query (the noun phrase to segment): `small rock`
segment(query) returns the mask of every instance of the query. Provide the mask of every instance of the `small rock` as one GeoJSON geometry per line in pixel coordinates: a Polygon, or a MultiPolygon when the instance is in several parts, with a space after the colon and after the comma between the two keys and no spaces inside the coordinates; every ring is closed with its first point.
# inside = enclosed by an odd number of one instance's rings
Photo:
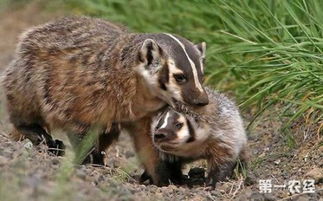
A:
{"type": "Polygon", "coordinates": [[[24,148],[28,149],[32,149],[33,146],[32,142],[28,141],[28,142],[24,144],[24,148]]]}
{"type": "Polygon", "coordinates": [[[315,183],[323,183],[323,168],[314,168],[307,173],[305,175],[306,178],[310,178],[315,180],[315,183]]]}
{"type": "Polygon", "coordinates": [[[318,150],[320,152],[318,153],[323,153],[323,146],[320,146],[318,150]]]}
{"type": "Polygon", "coordinates": [[[281,161],[279,158],[278,160],[274,161],[275,165],[279,165],[281,161]]]}
{"type": "Polygon", "coordinates": [[[145,185],[150,185],[152,183],[148,180],[146,180],[141,183],[145,185]]]}

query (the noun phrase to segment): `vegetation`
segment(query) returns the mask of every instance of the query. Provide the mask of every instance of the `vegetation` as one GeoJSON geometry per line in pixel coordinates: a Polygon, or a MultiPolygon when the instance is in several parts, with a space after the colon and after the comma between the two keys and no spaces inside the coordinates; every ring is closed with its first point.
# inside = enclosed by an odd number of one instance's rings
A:
{"type": "Polygon", "coordinates": [[[169,32],[176,33],[197,42],[207,41],[207,83],[222,91],[233,91],[243,109],[257,107],[256,117],[273,104],[283,103],[283,115],[289,117],[290,121],[287,125],[293,120],[301,116],[313,117],[317,121],[322,120],[323,98],[323,12],[323,2],[319,0],[306,1],[302,0],[288,0],[284,1],[268,0],[244,0],[240,1],[222,0],[167,1],[155,0],[91,0],[83,1],[69,0],[64,2],[75,12],[104,18],[127,25],[134,31],[143,32],[169,32]]]}
{"type": "MultiPolygon", "coordinates": [[[[22,31],[18,26],[22,20],[25,24],[31,16],[39,18],[41,12],[47,13],[49,9],[75,14],[88,15],[104,18],[128,26],[132,31],[145,32],[169,32],[184,36],[196,42],[207,41],[206,83],[221,91],[232,92],[243,110],[251,111],[254,118],[264,113],[261,125],[255,128],[255,135],[250,137],[250,148],[253,154],[249,170],[243,170],[244,176],[251,172],[259,179],[275,178],[275,181],[284,181],[291,178],[301,178],[316,166],[320,167],[321,161],[323,118],[323,0],[242,0],[238,1],[228,0],[59,0],[55,1],[37,0],[0,0],[0,13],[10,7],[3,19],[10,15],[10,23],[17,33],[7,28],[0,30],[8,37],[22,31]],[[287,131],[284,136],[276,129],[282,124],[284,129],[297,119],[301,120],[300,128],[308,127],[303,133],[292,134],[287,131]],[[266,115],[278,109],[280,113],[266,115]],[[310,134],[312,139],[305,141],[310,134]],[[297,140],[300,146],[295,147],[297,140]],[[315,123],[315,128],[309,128],[315,123]],[[27,20],[20,16],[27,16],[27,20]],[[277,124],[281,119],[283,123],[277,124]],[[287,118],[289,122],[283,122],[287,118]]],[[[231,199],[244,195],[243,180],[237,179],[227,183],[213,191],[207,191],[203,188],[186,188],[173,186],[158,188],[152,185],[138,185],[136,178],[142,171],[131,148],[131,140],[126,138],[118,141],[118,147],[109,149],[108,167],[80,166],[74,164],[83,160],[97,135],[90,135],[81,145],[74,155],[69,146],[63,158],[47,155],[45,147],[31,148],[26,141],[19,143],[10,141],[7,136],[7,124],[4,111],[0,107],[0,114],[3,118],[0,122],[0,180],[7,181],[0,183],[0,200],[137,200],[177,200],[231,199]]],[[[286,197],[286,191],[282,190],[272,199],[286,197]]],[[[258,189],[258,182],[251,184],[252,189],[258,189]]],[[[27,22],[32,25],[36,22],[27,22]]],[[[7,44],[11,41],[6,39],[7,44]]]]}

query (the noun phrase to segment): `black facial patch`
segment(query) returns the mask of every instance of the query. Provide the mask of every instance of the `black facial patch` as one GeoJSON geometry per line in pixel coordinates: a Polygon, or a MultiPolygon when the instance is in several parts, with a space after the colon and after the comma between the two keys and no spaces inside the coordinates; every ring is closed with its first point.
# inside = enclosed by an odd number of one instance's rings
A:
{"type": "Polygon", "coordinates": [[[186,118],[186,122],[188,126],[190,136],[188,140],[185,142],[188,143],[195,141],[195,132],[192,125],[190,121],[186,118]]]}
{"type": "Polygon", "coordinates": [[[170,82],[169,81],[169,68],[167,63],[166,62],[163,66],[161,71],[160,72],[159,76],[159,80],[158,80],[160,88],[166,91],[167,90],[166,83],[170,82]]]}
{"type": "MultiPolygon", "coordinates": [[[[178,43],[174,41],[174,46],[173,44],[174,51],[173,55],[175,63],[175,65],[183,71],[189,79],[194,80],[192,68],[188,58],[187,57],[182,47],[178,43]]],[[[201,70],[200,54],[198,52],[192,43],[187,40],[183,38],[178,36],[173,36],[175,37],[183,44],[186,52],[188,56],[192,61],[195,65],[199,81],[202,82],[203,74],[201,70]]]]}
{"type": "Polygon", "coordinates": [[[157,36],[163,39],[162,40],[161,45],[168,45],[164,47],[168,50],[169,56],[174,60],[175,66],[183,72],[183,77],[185,77],[185,82],[181,82],[177,81],[177,85],[181,85],[181,96],[184,102],[191,105],[196,105],[202,102],[206,101],[202,100],[206,95],[202,92],[201,92],[197,85],[201,84],[203,81],[203,73],[201,67],[201,55],[199,51],[191,42],[184,38],[178,36],[166,34],[162,34],[157,36]],[[194,71],[196,70],[197,78],[194,77],[194,71]],[[190,59],[194,64],[195,65],[191,65],[190,59]],[[196,83],[197,79],[199,83],[196,83]]]}
{"type": "Polygon", "coordinates": [[[155,39],[161,47],[168,50],[169,57],[170,56],[174,60],[176,67],[181,69],[184,73],[189,75],[188,79],[189,79],[193,78],[193,74],[192,70],[191,65],[181,45],[182,44],[183,45],[186,52],[189,57],[193,62],[195,64],[198,76],[201,82],[202,80],[203,74],[201,70],[200,61],[201,54],[200,54],[198,49],[189,41],[186,39],[176,35],[162,34],[156,34],[150,37],[154,39],[155,39]],[[181,44],[177,42],[179,41],[181,44]]]}

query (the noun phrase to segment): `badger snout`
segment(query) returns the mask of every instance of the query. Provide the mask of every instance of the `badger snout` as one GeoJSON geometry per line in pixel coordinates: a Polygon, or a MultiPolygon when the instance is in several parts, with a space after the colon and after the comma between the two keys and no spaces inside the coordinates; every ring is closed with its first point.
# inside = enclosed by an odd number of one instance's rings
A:
{"type": "Polygon", "coordinates": [[[185,103],[190,105],[193,106],[204,106],[209,104],[209,99],[207,93],[206,94],[205,89],[203,92],[195,90],[188,90],[183,92],[183,98],[185,103]]]}
{"type": "Polygon", "coordinates": [[[193,104],[196,106],[204,106],[209,104],[209,99],[206,93],[196,98],[193,98],[193,104]]]}
{"type": "Polygon", "coordinates": [[[156,133],[155,135],[155,139],[158,140],[160,140],[165,138],[168,136],[164,133],[156,133]]]}
{"type": "Polygon", "coordinates": [[[171,130],[167,129],[160,129],[154,132],[154,141],[157,142],[163,142],[171,140],[175,138],[175,136],[173,132],[171,130]]]}

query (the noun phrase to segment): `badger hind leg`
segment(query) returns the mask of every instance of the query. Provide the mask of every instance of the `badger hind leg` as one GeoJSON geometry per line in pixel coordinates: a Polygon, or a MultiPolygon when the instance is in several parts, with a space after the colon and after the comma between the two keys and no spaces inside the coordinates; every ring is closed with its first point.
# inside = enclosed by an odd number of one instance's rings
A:
{"type": "Polygon", "coordinates": [[[10,136],[12,139],[17,141],[26,138],[28,139],[36,146],[42,143],[45,143],[48,147],[48,152],[58,156],[60,156],[64,155],[65,151],[64,152],[65,146],[62,141],[58,140],[53,140],[53,138],[46,131],[41,125],[35,123],[33,124],[24,124],[14,125],[14,128],[10,134],[10,136]]]}
{"type": "Polygon", "coordinates": [[[216,163],[209,164],[209,170],[207,179],[206,184],[208,186],[215,187],[217,183],[217,182],[221,182],[226,181],[232,177],[235,168],[237,163],[234,161],[229,161],[219,164],[214,164],[216,163]]]}
{"type": "MultiPolygon", "coordinates": [[[[117,140],[120,134],[120,128],[119,124],[113,123],[109,131],[105,129],[101,130],[103,131],[97,134],[99,135],[95,137],[96,139],[92,142],[82,142],[92,133],[88,132],[90,131],[90,126],[86,126],[88,127],[82,130],[84,131],[69,133],[68,137],[77,155],[75,163],[82,164],[88,164],[105,165],[106,150],[108,149],[111,144],[117,140]],[[88,152],[84,154],[82,153],[85,148],[81,145],[84,145],[84,143],[92,143],[89,148],[86,148],[88,152]]],[[[88,147],[88,145],[85,146],[88,147]]]]}
{"type": "Polygon", "coordinates": [[[100,134],[99,135],[98,139],[91,153],[87,156],[83,162],[83,164],[89,163],[92,164],[105,165],[106,152],[110,145],[114,142],[118,140],[120,133],[120,128],[119,124],[114,123],[110,129],[109,131],[104,131],[100,134]]]}

